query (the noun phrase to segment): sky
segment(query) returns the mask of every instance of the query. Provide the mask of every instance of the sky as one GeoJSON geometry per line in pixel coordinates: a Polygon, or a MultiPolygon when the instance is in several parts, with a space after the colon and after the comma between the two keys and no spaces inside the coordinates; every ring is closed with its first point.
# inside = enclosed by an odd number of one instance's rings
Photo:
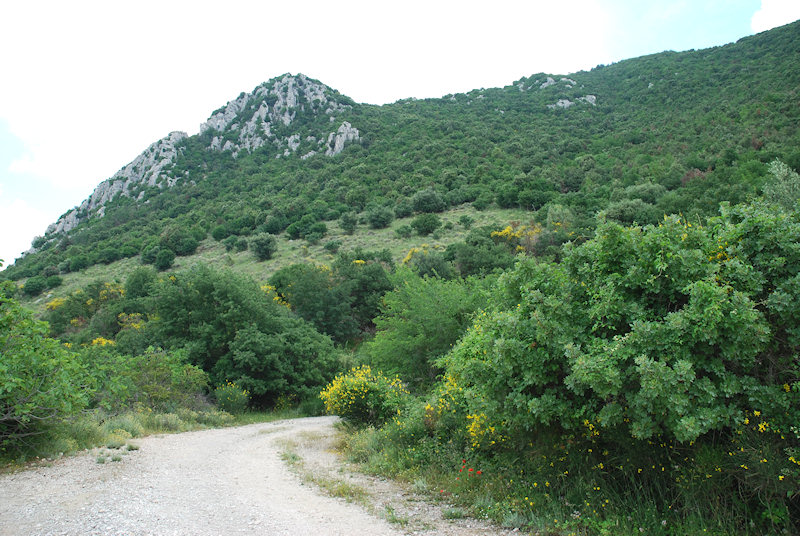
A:
{"type": "Polygon", "coordinates": [[[147,146],[177,129],[194,135],[211,112],[270,78],[286,73],[303,73],[362,103],[383,104],[406,98],[438,97],[479,88],[502,87],[522,77],[541,72],[564,75],[634,57],[666,50],[680,51],[721,45],[800,19],[800,0],[574,0],[567,2],[532,0],[457,1],[445,0],[312,0],[275,2],[266,0],[140,0],[134,1],[28,0],[0,3],[0,259],[9,266],[50,223],[88,197],[94,188],[140,154],[147,146]]]}

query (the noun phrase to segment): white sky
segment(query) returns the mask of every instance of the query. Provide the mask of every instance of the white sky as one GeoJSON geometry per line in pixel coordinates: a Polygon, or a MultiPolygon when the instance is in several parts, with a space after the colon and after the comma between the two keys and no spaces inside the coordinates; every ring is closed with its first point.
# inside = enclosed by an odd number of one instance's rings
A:
{"type": "Polygon", "coordinates": [[[0,259],[9,265],[49,224],[90,195],[95,186],[123,167],[153,142],[177,129],[193,134],[212,111],[264,81],[287,72],[307,74],[360,102],[382,104],[409,97],[436,97],[483,87],[500,87],[537,72],[565,74],[653,52],[704,48],[723,44],[800,18],[800,0],[574,0],[568,3],[536,0],[479,2],[471,0],[337,1],[307,0],[303,2],[175,0],[101,1],[47,1],[3,2],[0,7],[0,259]]]}

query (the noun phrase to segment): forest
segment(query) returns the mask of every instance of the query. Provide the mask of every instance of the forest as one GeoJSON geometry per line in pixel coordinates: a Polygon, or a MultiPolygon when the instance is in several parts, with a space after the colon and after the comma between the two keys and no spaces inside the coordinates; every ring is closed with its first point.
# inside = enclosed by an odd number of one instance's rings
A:
{"type": "MultiPolygon", "coordinates": [[[[345,455],[368,472],[397,478],[448,500],[467,514],[542,534],[790,534],[800,531],[800,301],[800,69],[800,24],[796,23],[721,47],[680,53],[666,52],[563,76],[536,74],[499,88],[380,106],[359,104],[331,90],[343,117],[361,133],[338,154],[302,158],[270,144],[237,154],[207,149],[215,137],[236,141],[237,131],[211,130],[182,140],[177,158],[159,184],[116,196],[73,229],[36,238],[34,250],[0,272],[0,458],[18,462],[49,452],[69,452],[116,437],[238,423],[256,411],[278,408],[306,415],[332,413],[344,418],[345,455]]],[[[320,138],[328,119],[309,109],[285,126],[286,134],[320,138]]],[[[243,125],[262,102],[253,101],[236,120],[243,125]]]]}

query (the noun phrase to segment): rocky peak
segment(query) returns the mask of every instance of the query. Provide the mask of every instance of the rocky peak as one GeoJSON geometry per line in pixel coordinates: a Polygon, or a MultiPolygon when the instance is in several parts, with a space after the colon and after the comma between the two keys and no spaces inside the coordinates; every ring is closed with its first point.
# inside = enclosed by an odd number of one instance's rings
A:
{"type": "Polygon", "coordinates": [[[296,142],[301,138],[316,145],[303,155],[304,159],[323,149],[328,156],[333,156],[342,150],[345,142],[359,140],[359,132],[346,121],[342,121],[339,116],[353,107],[329,87],[302,74],[295,75],[287,74],[262,84],[249,93],[244,93],[215,112],[200,128],[201,134],[211,130],[215,134],[208,146],[210,150],[229,151],[236,157],[242,149],[249,152],[267,145],[274,145],[278,156],[287,156],[297,151],[301,144],[296,142]],[[297,119],[299,114],[304,116],[304,124],[315,121],[335,124],[339,127],[332,132],[308,131],[280,134],[297,119]],[[330,146],[331,135],[335,139],[343,139],[342,144],[330,146]],[[343,127],[350,134],[340,136],[343,127]]]}
{"type": "MultiPolygon", "coordinates": [[[[348,143],[360,141],[360,131],[343,117],[352,107],[349,100],[327,86],[302,74],[295,75],[287,74],[259,85],[250,93],[243,93],[213,113],[200,127],[200,135],[209,132],[213,134],[206,150],[229,152],[234,158],[242,151],[249,152],[270,145],[275,151],[276,157],[287,157],[299,151],[303,160],[320,152],[330,157],[339,154],[348,143]]],[[[118,195],[142,197],[144,187],[172,187],[180,178],[169,173],[181,151],[180,143],[188,136],[183,132],[174,132],[152,144],[141,154],[108,179],[100,183],[90,196],[77,207],[67,212],[47,229],[46,236],[67,232],[92,216],[103,217],[106,203],[118,195]]]]}

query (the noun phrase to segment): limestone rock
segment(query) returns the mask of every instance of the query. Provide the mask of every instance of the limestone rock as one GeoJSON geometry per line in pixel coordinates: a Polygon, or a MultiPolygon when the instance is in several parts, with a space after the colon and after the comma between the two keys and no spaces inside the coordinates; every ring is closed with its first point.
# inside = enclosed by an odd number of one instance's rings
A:
{"type": "Polygon", "coordinates": [[[347,121],[343,122],[335,133],[331,133],[328,137],[326,155],[329,156],[335,156],[341,152],[347,142],[359,140],[359,130],[355,128],[347,121]]]}

